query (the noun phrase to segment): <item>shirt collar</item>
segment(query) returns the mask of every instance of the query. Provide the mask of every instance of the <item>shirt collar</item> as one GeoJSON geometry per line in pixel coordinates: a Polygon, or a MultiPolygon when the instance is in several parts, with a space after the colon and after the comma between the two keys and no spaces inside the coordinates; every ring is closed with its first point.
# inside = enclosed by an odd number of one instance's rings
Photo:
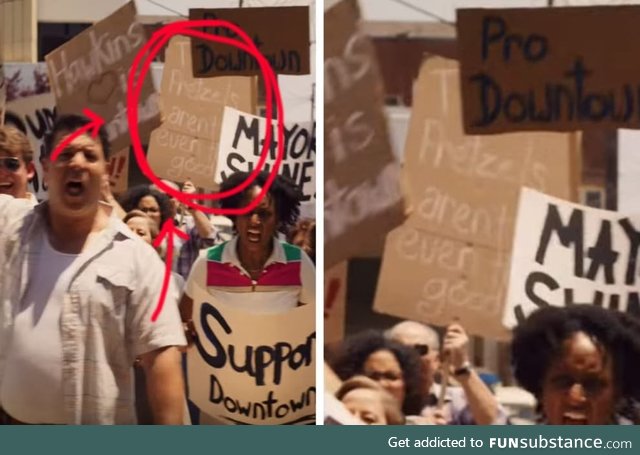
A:
{"type": "MultiPolygon", "coordinates": [[[[230,263],[239,268],[243,268],[237,254],[237,247],[238,237],[236,234],[226,245],[222,253],[222,263],[230,263]]],[[[279,240],[274,237],[273,240],[273,249],[271,254],[265,264],[265,268],[274,263],[287,263],[284,248],[279,240]]]]}

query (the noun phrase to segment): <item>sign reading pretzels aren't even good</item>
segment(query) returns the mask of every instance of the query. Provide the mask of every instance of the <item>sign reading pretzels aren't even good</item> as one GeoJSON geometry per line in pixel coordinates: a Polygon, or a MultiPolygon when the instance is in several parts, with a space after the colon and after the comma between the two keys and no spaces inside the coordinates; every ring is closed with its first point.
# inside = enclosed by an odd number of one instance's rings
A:
{"type": "MultiPolygon", "coordinates": [[[[223,20],[239,26],[249,37],[270,64],[275,74],[301,75],[310,73],[310,49],[309,10],[308,6],[297,6],[293,7],[268,7],[201,9],[189,9],[189,20],[223,20]]],[[[192,42],[193,62],[193,73],[195,77],[205,77],[239,75],[262,75],[259,64],[253,56],[242,50],[225,44],[193,38],[192,42]]],[[[242,41],[236,33],[225,27],[205,27],[201,31],[242,41]]]]}
{"type": "Polygon", "coordinates": [[[464,9],[457,11],[457,40],[461,70],[465,133],[470,134],[487,134],[523,130],[567,131],[600,128],[640,128],[640,65],[637,55],[640,38],[640,6],[599,6],[579,8],[464,9]]]}
{"type": "Polygon", "coordinates": [[[315,424],[315,402],[316,398],[315,377],[315,305],[304,305],[282,313],[270,314],[261,314],[239,310],[231,306],[212,303],[212,296],[200,287],[194,285],[194,323],[198,337],[194,346],[188,352],[187,362],[189,389],[189,399],[198,406],[201,412],[219,421],[234,424],[315,424]]]}
{"type": "Polygon", "coordinates": [[[638,255],[640,251],[640,215],[629,216],[619,213],[586,207],[546,195],[528,188],[523,188],[520,197],[512,257],[509,284],[503,320],[505,327],[512,328],[537,308],[550,305],[562,307],[577,304],[589,304],[640,315],[640,299],[638,265],[638,255]]]}

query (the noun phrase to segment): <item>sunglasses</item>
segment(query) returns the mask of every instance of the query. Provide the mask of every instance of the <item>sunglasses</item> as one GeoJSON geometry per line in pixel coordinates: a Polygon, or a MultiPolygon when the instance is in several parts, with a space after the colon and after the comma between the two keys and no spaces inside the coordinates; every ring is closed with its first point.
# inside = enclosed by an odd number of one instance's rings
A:
{"type": "Polygon", "coordinates": [[[21,164],[20,160],[18,158],[14,157],[2,157],[4,158],[0,158],[0,168],[4,168],[11,172],[15,172],[20,168],[21,164]]]}
{"type": "Polygon", "coordinates": [[[430,352],[430,348],[428,345],[424,344],[417,344],[413,345],[413,347],[420,356],[422,356],[426,355],[430,352]]]}

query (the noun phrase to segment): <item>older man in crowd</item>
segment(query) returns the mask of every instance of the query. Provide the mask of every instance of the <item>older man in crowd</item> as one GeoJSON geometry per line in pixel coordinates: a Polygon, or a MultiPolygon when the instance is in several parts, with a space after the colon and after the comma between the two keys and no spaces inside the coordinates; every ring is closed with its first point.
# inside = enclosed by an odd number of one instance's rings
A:
{"type": "Polygon", "coordinates": [[[421,414],[425,423],[447,425],[506,424],[506,414],[492,393],[473,368],[468,358],[468,347],[469,339],[463,327],[459,324],[455,323],[448,326],[445,333],[441,350],[439,337],[436,331],[426,325],[411,321],[403,321],[387,331],[387,337],[417,350],[422,360],[425,391],[428,397],[428,401],[421,414]],[[460,386],[447,385],[444,394],[444,403],[439,403],[443,385],[436,383],[437,372],[447,367],[460,386]]]}

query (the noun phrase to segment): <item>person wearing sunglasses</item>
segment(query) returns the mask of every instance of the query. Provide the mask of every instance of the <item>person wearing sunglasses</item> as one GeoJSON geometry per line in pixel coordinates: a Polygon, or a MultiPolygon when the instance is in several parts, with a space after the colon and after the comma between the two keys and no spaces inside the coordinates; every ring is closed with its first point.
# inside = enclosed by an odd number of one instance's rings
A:
{"type": "Polygon", "coordinates": [[[32,205],[36,205],[37,201],[34,195],[28,191],[28,185],[35,175],[35,167],[33,161],[33,151],[27,137],[19,130],[13,127],[0,125],[0,194],[5,194],[18,198],[28,200],[32,205]]]}
{"type": "Polygon", "coordinates": [[[445,425],[507,424],[507,415],[491,391],[472,367],[468,355],[469,338],[461,324],[455,323],[448,326],[443,339],[442,352],[437,332],[429,326],[413,321],[404,321],[394,326],[385,333],[388,338],[414,349],[420,356],[422,367],[422,385],[426,398],[420,413],[429,423],[445,425]],[[449,374],[454,377],[460,386],[447,385],[442,406],[438,404],[442,385],[435,381],[442,368],[449,368],[449,374]]]}
{"type": "Polygon", "coordinates": [[[79,115],[61,115],[56,119],[51,132],[45,139],[44,173],[49,185],[49,200],[33,207],[19,199],[0,194],[0,421],[7,423],[46,424],[133,424],[137,422],[133,389],[135,359],[139,358],[144,370],[154,423],[183,424],[185,395],[178,347],[186,344],[177,306],[178,293],[173,284],[169,286],[162,311],[152,322],[164,278],[164,265],[154,250],[128,228],[101,199],[110,146],[105,126],[101,127],[94,138],[88,131],[89,119],[79,115]],[[87,132],[74,137],[55,159],[50,155],[65,139],[82,128],[87,132]]]}

